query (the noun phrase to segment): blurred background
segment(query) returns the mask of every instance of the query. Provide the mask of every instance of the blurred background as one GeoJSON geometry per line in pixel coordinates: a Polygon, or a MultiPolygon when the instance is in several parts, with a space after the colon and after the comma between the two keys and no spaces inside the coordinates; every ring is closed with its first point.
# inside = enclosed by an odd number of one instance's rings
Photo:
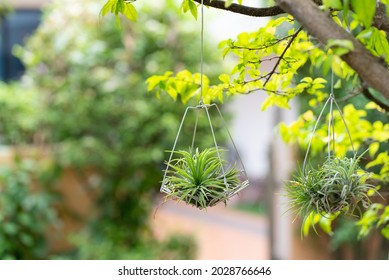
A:
{"type": "MultiPolygon", "coordinates": [[[[287,146],[280,140],[276,128],[281,121],[288,123],[296,119],[300,112],[297,100],[289,111],[273,108],[261,113],[260,106],[266,95],[260,92],[228,99],[222,106],[223,113],[227,116],[229,127],[250,179],[250,186],[231,200],[227,207],[221,205],[203,211],[172,201],[165,202],[159,191],[167,150],[171,149],[185,106],[164,96],[158,98],[148,92],[145,81],[149,76],[171,70],[199,71],[200,22],[180,13],[178,1],[136,1],[139,17],[137,22],[123,21],[119,30],[113,18],[98,16],[104,1],[96,0],[73,1],[19,0],[1,0],[0,9],[0,259],[312,259],[355,258],[348,242],[353,230],[345,233],[344,243],[333,245],[329,237],[313,235],[301,240],[299,224],[290,213],[286,213],[287,205],[282,193],[283,182],[288,179],[297,159],[293,147],[287,146]]],[[[230,64],[228,60],[222,61],[221,51],[217,47],[219,40],[235,37],[239,32],[259,29],[267,19],[252,19],[206,8],[205,73],[213,80],[230,64]]],[[[199,124],[201,133],[207,124],[199,124]]],[[[256,5],[258,0],[244,3],[256,5]]],[[[192,137],[185,132],[183,137],[192,137]]]]}

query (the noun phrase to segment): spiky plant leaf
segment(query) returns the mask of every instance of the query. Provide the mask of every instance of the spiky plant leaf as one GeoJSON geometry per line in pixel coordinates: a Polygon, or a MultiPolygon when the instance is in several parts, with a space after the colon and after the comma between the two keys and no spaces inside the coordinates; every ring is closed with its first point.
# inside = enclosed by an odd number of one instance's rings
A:
{"type": "Polygon", "coordinates": [[[326,214],[330,214],[341,213],[349,215],[354,215],[356,210],[360,211],[360,206],[366,208],[370,205],[370,200],[367,194],[369,190],[374,190],[373,186],[366,183],[368,174],[361,171],[358,164],[360,158],[344,158],[330,157],[320,167],[316,169],[311,166],[307,171],[300,170],[293,180],[286,183],[286,193],[290,200],[291,209],[295,211],[297,215],[306,219],[311,213],[326,214]]]}
{"type": "Polygon", "coordinates": [[[225,152],[225,150],[214,148],[205,149],[201,152],[197,149],[193,151],[187,151],[181,150],[175,152],[176,158],[167,163],[167,171],[163,188],[167,194],[167,197],[182,201],[202,209],[215,205],[220,202],[225,202],[232,196],[248,185],[247,180],[241,182],[239,176],[242,171],[233,166],[225,169],[226,161],[219,157],[220,153],[225,152]]]}

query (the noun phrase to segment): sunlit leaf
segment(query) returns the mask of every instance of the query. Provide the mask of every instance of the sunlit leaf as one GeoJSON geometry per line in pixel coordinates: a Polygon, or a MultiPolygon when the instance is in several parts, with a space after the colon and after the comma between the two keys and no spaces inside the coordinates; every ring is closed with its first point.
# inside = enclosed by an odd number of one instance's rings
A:
{"type": "Polygon", "coordinates": [[[192,1],[189,1],[189,8],[191,12],[191,13],[196,20],[198,16],[198,12],[196,4],[192,1]]]}
{"type": "Polygon", "coordinates": [[[323,3],[326,8],[330,8],[340,10],[344,7],[343,6],[341,0],[323,0],[323,3]]]}
{"type": "Polygon", "coordinates": [[[354,46],[352,42],[349,40],[331,39],[327,41],[326,48],[326,49],[330,49],[331,48],[333,50],[334,54],[341,56],[349,52],[354,50],[354,46]]]}
{"type": "Polygon", "coordinates": [[[113,13],[114,9],[115,5],[116,7],[117,0],[108,0],[104,5],[101,11],[101,15],[104,16],[109,12],[113,13]]]}
{"type": "Polygon", "coordinates": [[[362,0],[364,1],[358,0],[351,0],[351,3],[354,11],[359,19],[364,25],[367,29],[371,26],[376,9],[376,0],[362,0]]]}
{"type": "Polygon", "coordinates": [[[125,3],[123,7],[123,9],[122,13],[129,19],[133,21],[136,21],[138,16],[137,12],[135,8],[132,4],[128,3],[125,3]]]}

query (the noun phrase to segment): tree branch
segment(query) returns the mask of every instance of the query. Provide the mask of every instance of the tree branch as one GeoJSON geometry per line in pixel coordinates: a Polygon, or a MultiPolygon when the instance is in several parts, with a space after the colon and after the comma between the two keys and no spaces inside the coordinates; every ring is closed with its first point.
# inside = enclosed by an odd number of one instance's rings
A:
{"type": "Polygon", "coordinates": [[[389,32],[389,20],[386,11],[386,5],[380,2],[379,1],[376,11],[376,13],[373,19],[373,26],[374,26],[379,29],[384,31],[389,32]]]}
{"type": "Polygon", "coordinates": [[[285,48],[279,58],[275,64],[273,68],[269,73],[269,75],[264,84],[263,87],[267,86],[266,85],[269,81],[271,77],[275,72],[282,59],[283,59],[286,52],[290,47],[294,40],[297,36],[302,30],[304,28],[300,27],[299,27],[297,31],[293,34],[285,48]]]}
{"type": "MultiPolygon", "coordinates": [[[[256,17],[267,17],[274,16],[285,13],[285,11],[280,8],[281,7],[276,6],[261,8],[251,7],[238,4],[234,3],[227,7],[225,7],[225,1],[217,0],[203,0],[203,4],[207,6],[236,13],[249,16],[256,17]]],[[[201,4],[201,0],[192,0],[194,1],[200,4],[201,4]]]]}
{"type": "Polygon", "coordinates": [[[311,35],[315,37],[325,46],[330,39],[348,40],[352,42],[354,47],[354,50],[342,56],[342,59],[351,66],[367,84],[378,91],[389,100],[389,88],[387,82],[389,79],[389,71],[379,58],[374,56],[357,40],[350,34],[334,22],[327,14],[323,12],[310,0],[276,0],[276,3],[284,10],[296,18],[311,35]]]}

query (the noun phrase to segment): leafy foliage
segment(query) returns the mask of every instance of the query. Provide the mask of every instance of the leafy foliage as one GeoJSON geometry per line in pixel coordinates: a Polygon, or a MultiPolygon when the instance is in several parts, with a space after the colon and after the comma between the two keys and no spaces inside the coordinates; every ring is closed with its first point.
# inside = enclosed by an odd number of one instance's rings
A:
{"type": "Polygon", "coordinates": [[[35,130],[39,121],[40,111],[42,106],[40,100],[38,92],[33,88],[28,85],[14,84],[6,84],[0,83],[0,129],[1,137],[0,144],[24,144],[33,142],[34,130],[35,130]]]}
{"type": "Polygon", "coordinates": [[[376,228],[380,228],[383,236],[387,239],[389,239],[389,206],[384,206],[378,203],[370,205],[372,206],[364,213],[362,218],[356,224],[361,228],[359,233],[360,237],[364,237],[368,236],[372,229],[376,228]]]}
{"type": "Polygon", "coordinates": [[[108,13],[111,12],[109,13],[115,14],[118,25],[119,27],[120,25],[119,13],[122,14],[131,20],[136,21],[138,16],[135,7],[130,3],[136,0],[131,1],[119,0],[108,0],[104,6],[103,7],[101,11],[102,16],[104,16],[108,13]]]}
{"type": "Polygon", "coordinates": [[[197,148],[195,151],[179,151],[175,152],[179,157],[172,160],[167,167],[167,175],[164,181],[164,188],[169,197],[183,201],[202,209],[213,206],[220,202],[226,203],[228,199],[242,189],[248,185],[247,181],[241,182],[239,178],[240,171],[234,166],[224,170],[226,162],[220,158],[220,153],[225,151],[214,147],[206,149],[200,152],[197,148]]]}
{"type": "Polygon", "coordinates": [[[56,221],[56,215],[53,209],[53,197],[50,191],[41,189],[39,190],[34,186],[36,181],[37,167],[33,161],[28,160],[24,161],[16,161],[15,166],[7,167],[1,167],[0,172],[0,259],[42,259],[47,257],[47,243],[45,238],[49,226],[53,227],[56,221]]]}
{"type": "Polygon", "coordinates": [[[71,252],[62,258],[75,259],[87,259],[130,260],[134,259],[145,260],[181,260],[179,259],[188,260],[195,258],[197,245],[193,237],[191,236],[173,235],[162,241],[151,239],[128,250],[128,248],[116,243],[112,240],[108,239],[97,240],[92,237],[92,243],[90,233],[86,232],[81,232],[81,233],[70,237],[73,243],[76,244],[79,249],[77,253],[71,252]]]}

